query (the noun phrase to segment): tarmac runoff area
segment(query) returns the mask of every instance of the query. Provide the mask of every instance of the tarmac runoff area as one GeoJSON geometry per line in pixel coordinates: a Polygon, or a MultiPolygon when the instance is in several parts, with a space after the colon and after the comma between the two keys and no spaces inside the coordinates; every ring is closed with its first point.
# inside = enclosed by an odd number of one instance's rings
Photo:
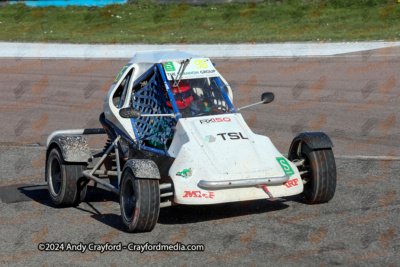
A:
{"type": "Polygon", "coordinates": [[[255,57],[294,57],[317,56],[329,56],[390,47],[399,46],[400,42],[378,42],[369,42],[315,43],[286,43],[256,44],[225,44],[183,45],[144,45],[140,44],[130,45],[121,44],[109,45],[71,44],[35,43],[26,43],[0,42],[0,57],[7,58],[132,58],[135,52],[173,49],[212,58],[232,58],[255,57]]]}

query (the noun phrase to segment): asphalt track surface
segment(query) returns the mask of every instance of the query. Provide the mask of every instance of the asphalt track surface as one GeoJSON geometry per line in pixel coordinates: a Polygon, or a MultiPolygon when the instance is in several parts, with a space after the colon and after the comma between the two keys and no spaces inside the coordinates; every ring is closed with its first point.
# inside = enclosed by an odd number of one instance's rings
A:
{"type": "MultiPolygon", "coordinates": [[[[90,190],[84,203],[74,208],[56,209],[50,200],[44,180],[44,145],[48,133],[60,129],[99,127],[98,117],[102,110],[102,102],[112,80],[127,60],[21,59],[0,59],[0,124],[0,200],[0,265],[61,266],[122,266],[126,265],[225,266],[231,265],[252,266],[323,266],[340,265],[363,266],[395,266],[400,262],[399,249],[399,161],[400,131],[398,122],[400,99],[399,73],[400,65],[400,48],[396,47],[328,57],[268,58],[232,60],[213,59],[217,67],[233,88],[236,107],[258,101],[262,92],[270,91],[275,93],[275,101],[267,105],[260,105],[243,110],[242,114],[255,133],[269,136],[277,148],[285,155],[295,134],[301,131],[322,130],[333,139],[338,175],[338,182],[334,199],[328,203],[319,205],[305,205],[298,196],[269,201],[265,200],[209,206],[178,206],[162,209],[155,229],[151,233],[131,234],[126,232],[121,220],[118,198],[110,193],[97,190],[90,190]],[[184,244],[205,244],[205,252],[133,252],[125,250],[121,252],[41,252],[36,248],[40,242],[104,243],[169,244],[180,242],[184,244]]],[[[105,137],[95,136],[89,140],[92,148],[101,148],[105,137]]]]}

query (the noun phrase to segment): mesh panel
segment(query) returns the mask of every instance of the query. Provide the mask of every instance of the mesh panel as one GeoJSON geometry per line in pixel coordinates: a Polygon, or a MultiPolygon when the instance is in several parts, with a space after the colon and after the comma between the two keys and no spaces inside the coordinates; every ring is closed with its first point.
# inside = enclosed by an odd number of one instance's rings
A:
{"type": "MultiPolygon", "coordinates": [[[[170,110],[166,104],[165,96],[161,87],[161,83],[156,71],[145,86],[135,93],[132,97],[132,107],[138,110],[143,114],[163,114],[170,113],[170,110]]],[[[149,140],[151,144],[162,150],[165,146],[167,141],[172,135],[172,126],[175,120],[170,117],[139,117],[134,120],[139,137],[140,140],[149,140]]]]}

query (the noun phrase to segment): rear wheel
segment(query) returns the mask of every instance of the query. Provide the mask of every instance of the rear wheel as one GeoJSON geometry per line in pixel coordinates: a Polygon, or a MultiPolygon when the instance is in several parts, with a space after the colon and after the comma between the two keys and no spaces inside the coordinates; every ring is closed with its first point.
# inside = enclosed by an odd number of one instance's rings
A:
{"type": "Polygon", "coordinates": [[[301,142],[298,146],[294,148],[297,151],[289,151],[289,160],[294,162],[299,161],[304,162],[299,167],[304,185],[304,190],[301,197],[308,203],[315,204],[327,202],[333,198],[336,187],[336,165],[332,149],[328,148],[315,150],[311,149],[305,142],[301,142]]]}
{"type": "Polygon", "coordinates": [[[160,193],[158,180],[146,179],[139,179],[135,177],[131,166],[128,162],[122,176],[120,196],[120,204],[122,221],[127,227],[129,232],[144,232],[153,230],[158,219],[160,206],[160,193]]]}
{"type": "Polygon", "coordinates": [[[86,166],[82,164],[70,164],[65,162],[59,148],[57,146],[51,150],[47,159],[46,176],[50,196],[55,206],[74,206],[83,201],[86,195],[87,187],[87,179],[83,177],[82,173],[86,168],[86,166]]]}

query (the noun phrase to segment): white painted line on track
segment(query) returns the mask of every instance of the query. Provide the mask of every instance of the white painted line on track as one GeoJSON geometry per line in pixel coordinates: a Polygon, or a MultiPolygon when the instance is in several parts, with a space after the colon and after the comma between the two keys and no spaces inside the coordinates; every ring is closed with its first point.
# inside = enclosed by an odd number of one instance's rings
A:
{"type": "Polygon", "coordinates": [[[256,44],[196,44],[184,45],[168,44],[170,45],[118,44],[109,45],[101,44],[66,44],[44,43],[30,43],[0,42],[0,58],[101,58],[132,58],[136,52],[143,51],[176,49],[190,53],[212,58],[265,57],[283,57],[318,56],[332,56],[342,54],[382,48],[389,47],[400,46],[400,42],[389,42],[378,41],[374,42],[359,42],[327,43],[286,43],[256,44]]]}
{"type": "Polygon", "coordinates": [[[381,156],[371,156],[353,155],[335,155],[335,158],[342,159],[349,159],[366,160],[377,160],[396,161],[400,161],[400,157],[381,156]]]}

